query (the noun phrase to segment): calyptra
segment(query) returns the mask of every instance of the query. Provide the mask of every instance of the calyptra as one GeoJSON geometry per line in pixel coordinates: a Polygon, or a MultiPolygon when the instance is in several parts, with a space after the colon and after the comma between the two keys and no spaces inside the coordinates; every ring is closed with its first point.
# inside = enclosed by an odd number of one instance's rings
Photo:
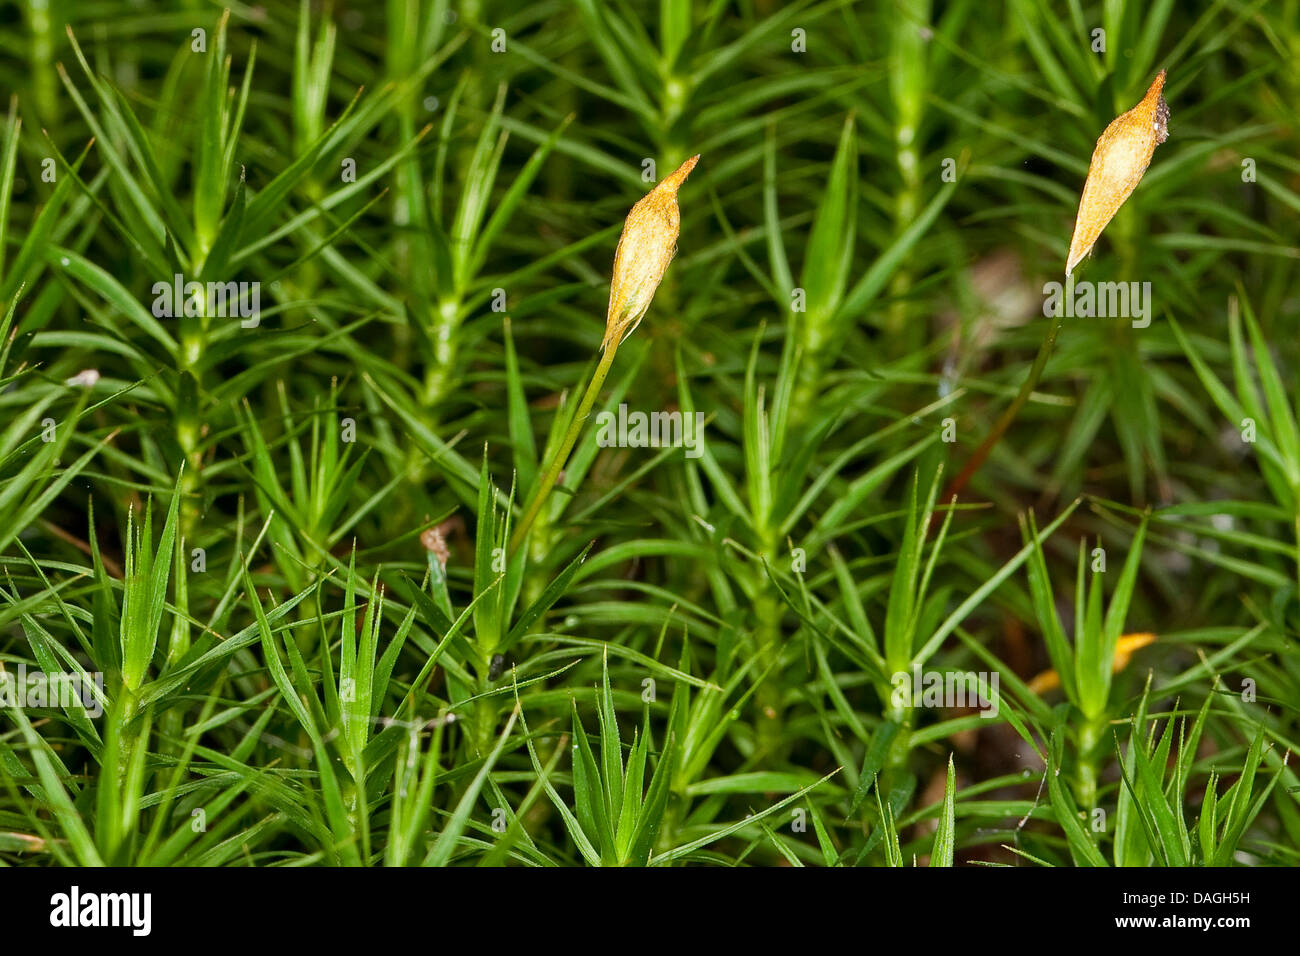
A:
{"type": "Polygon", "coordinates": [[[1089,253],[1101,233],[1141,180],[1150,163],[1155,147],[1168,139],[1169,108],[1162,94],[1167,73],[1163,69],[1155,78],[1142,102],[1110,123],[1097,141],[1083,189],[1065,271],[1068,277],[1076,264],[1089,253]]]}
{"type": "Polygon", "coordinates": [[[663,179],[644,197],[633,206],[626,219],[615,254],[607,316],[607,327],[601,349],[615,347],[636,328],[648,310],[656,290],[675,254],[680,228],[680,216],[677,198],[678,190],[697,163],[699,154],[687,160],[675,171],[663,179]]]}

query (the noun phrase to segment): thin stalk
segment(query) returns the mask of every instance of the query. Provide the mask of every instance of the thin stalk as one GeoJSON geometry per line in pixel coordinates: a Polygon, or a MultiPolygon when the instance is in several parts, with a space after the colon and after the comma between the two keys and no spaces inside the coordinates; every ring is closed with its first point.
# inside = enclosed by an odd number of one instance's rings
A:
{"type": "Polygon", "coordinates": [[[513,532],[509,545],[509,551],[512,555],[521,547],[555,484],[580,434],[611,367],[617,348],[616,341],[606,349],[589,383],[578,408],[555,455],[551,458],[533,494],[523,517],[513,532]]]}
{"type": "Polygon", "coordinates": [[[1054,347],[1055,342],[1062,326],[1067,302],[1073,299],[1074,277],[1068,276],[1061,307],[1053,318],[1047,334],[1035,358],[1029,374],[1011,404],[997,421],[991,431],[947,488],[944,495],[947,500],[960,493],[987,459],[993,448],[1009,428],[1038,385],[1054,347]]]}

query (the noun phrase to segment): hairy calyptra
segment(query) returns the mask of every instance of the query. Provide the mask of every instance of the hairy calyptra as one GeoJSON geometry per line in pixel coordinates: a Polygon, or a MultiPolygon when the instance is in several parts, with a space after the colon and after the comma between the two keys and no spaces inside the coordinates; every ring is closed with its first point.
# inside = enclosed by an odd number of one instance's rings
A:
{"type": "Polygon", "coordinates": [[[1110,123],[1097,141],[1083,189],[1065,270],[1068,277],[1076,264],[1089,253],[1100,234],[1139,183],[1150,163],[1155,147],[1168,139],[1169,108],[1162,94],[1167,73],[1163,69],[1155,78],[1142,101],[1110,123]]]}
{"type": "Polygon", "coordinates": [[[681,224],[676,192],[698,162],[698,154],[684,162],[678,169],[663,179],[645,196],[632,207],[626,219],[615,254],[607,316],[607,326],[601,350],[615,347],[640,324],[675,253],[681,224]]]}
{"type": "Polygon", "coordinates": [[[654,295],[675,253],[681,224],[676,192],[698,162],[698,153],[685,162],[632,207],[626,219],[615,254],[608,307],[606,332],[601,346],[602,356],[555,452],[548,456],[546,466],[512,535],[509,547],[512,554],[522,546],[539,512],[554,486],[592,409],[621,342],[635,329],[647,312],[654,295]]]}

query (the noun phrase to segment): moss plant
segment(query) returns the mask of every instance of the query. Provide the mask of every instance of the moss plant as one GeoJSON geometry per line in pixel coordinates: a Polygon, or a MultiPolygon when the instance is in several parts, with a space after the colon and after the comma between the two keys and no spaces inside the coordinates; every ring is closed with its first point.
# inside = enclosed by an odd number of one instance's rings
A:
{"type": "Polygon", "coordinates": [[[1298,3],[824,2],[268,2],[250,5],[19,0],[0,15],[0,332],[0,866],[1021,866],[1296,866],[1300,861],[1300,657],[1300,334],[1300,20],[1298,3]]]}

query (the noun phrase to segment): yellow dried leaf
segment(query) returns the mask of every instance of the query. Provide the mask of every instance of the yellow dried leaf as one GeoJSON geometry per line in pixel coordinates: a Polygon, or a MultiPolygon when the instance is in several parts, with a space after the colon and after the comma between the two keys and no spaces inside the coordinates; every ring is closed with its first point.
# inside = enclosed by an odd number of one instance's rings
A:
{"type": "Polygon", "coordinates": [[[1155,78],[1143,100],[1132,109],[1116,118],[1102,133],[1092,156],[1079,207],[1065,271],[1068,277],[1076,264],[1089,253],[1103,230],[1139,183],[1150,163],[1155,147],[1168,138],[1169,108],[1162,95],[1166,74],[1163,69],[1155,78]]]}
{"type": "Polygon", "coordinates": [[[685,162],[632,207],[627,217],[615,254],[603,349],[616,346],[640,324],[675,253],[681,225],[676,193],[699,159],[697,154],[685,162]]]}
{"type": "MultiPolygon", "coordinates": [[[[1127,667],[1133,654],[1138,650],[1156,641],[1156,635],[1149,633],[1135,633],[1121,636],[1118,640],[1112,663],[1113,672],[1118,673],[1127,667]]],[[[1059,687],[1061,678],[1054,668],[1037,675],[1028,682],[1027,686],[1036,693],[1041,694],[1059,687]]]]}

